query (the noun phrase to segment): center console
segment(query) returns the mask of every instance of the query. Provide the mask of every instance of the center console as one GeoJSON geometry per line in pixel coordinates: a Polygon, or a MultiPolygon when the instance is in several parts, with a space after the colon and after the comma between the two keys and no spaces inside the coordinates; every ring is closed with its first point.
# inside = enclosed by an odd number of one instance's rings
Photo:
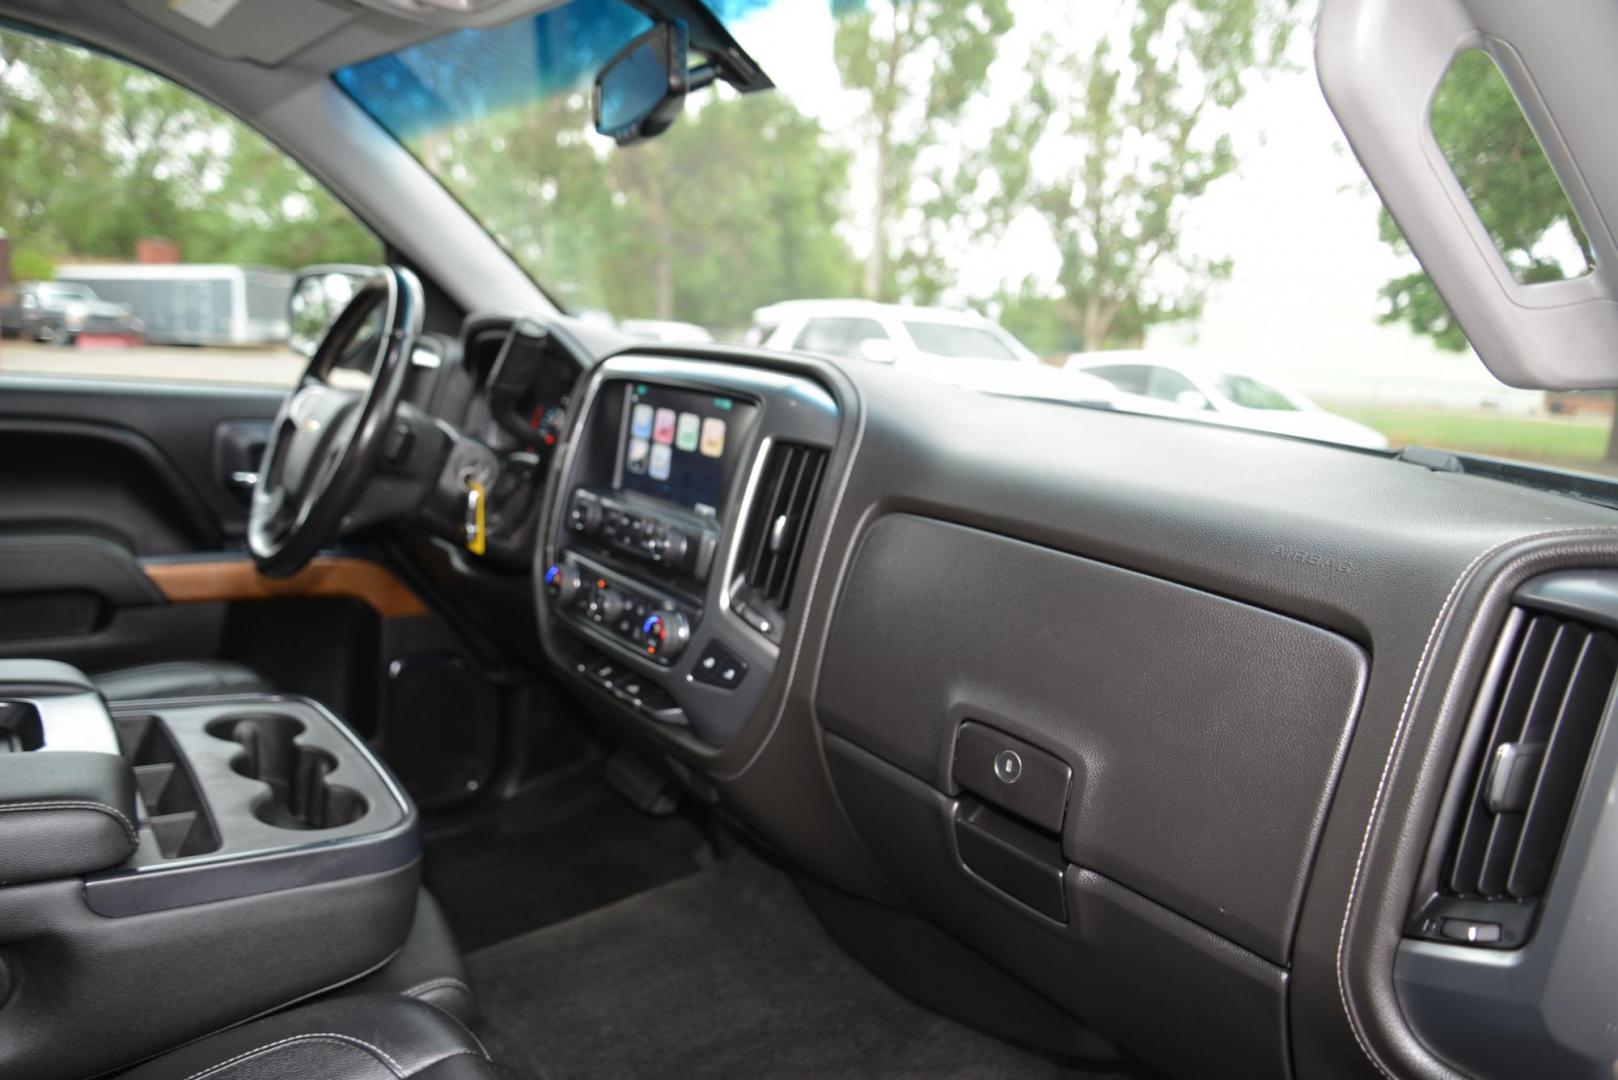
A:
{"type": "Polygon", "coordinates": [[[416,812],[393,778],[347,727],[314,701],[265,694],[107,705],[77,669],[45,661],[0,661],[0,1076],[93,1076],[355,978],[384,964],[406,940],[417,900],[420,845],[416,812]]]}
{"type": "Polygon", "coordinates": [[[721,747],[730,741],[754,712],[776,667],[808,528],[840,424],[838,408],[823,386],[805,377],[708,361],[619,356],[601,365],[590,380],[560,465],[548,533],[536,551],[548,650],[564,669],[648,723],[721,747]]]}

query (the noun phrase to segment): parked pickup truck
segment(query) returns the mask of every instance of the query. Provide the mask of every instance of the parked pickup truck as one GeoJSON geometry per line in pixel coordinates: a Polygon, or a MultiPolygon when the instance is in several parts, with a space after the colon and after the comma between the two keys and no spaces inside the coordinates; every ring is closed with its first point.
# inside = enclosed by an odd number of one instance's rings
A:
{"type": "Polygon", "coordinates": [[[82,334],[140,335],[144,328],[128,305],[101,300],[90,288],[81,284],[49,282],[26,282],[17,286],[11,299],[0,308],[0,333],[8,338],[22,337],[41,342],[71,344],[82,334]]]}

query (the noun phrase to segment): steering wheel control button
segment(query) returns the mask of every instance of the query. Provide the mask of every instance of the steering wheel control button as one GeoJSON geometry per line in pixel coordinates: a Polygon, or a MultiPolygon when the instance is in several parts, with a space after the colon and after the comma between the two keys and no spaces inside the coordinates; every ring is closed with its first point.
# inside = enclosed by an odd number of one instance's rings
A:
{"type": "Polygon", "coordinates": [[[415,442],[414,432],[408,422],[399,419],[392,427],[384,447],[383,456],[386,463],[391,466],[400,466],[408,459],[415,442]]]}
{"type": "Polygon", "coordinates": [[[982,723],[970,720],[962,723],[957,734],[952,770],[954,783],[976,797],[1049,833],[1060,833],[1073,784],[1073,771],[1067,763],[1040,749],[982,723]]]}
{"type": "Polygon", "coordinates": [[[1015,750],[1007,749],[1002,751],[996,756],[994,768],[996,776],[1003,782],[1007,784],[1014,784],[1021,778],[1023,767],[1022,759],[1015,750]]]}
{"type": "Polygon", "coordinates": [[[705,648],[694,665],[689,677],[694,681],[728,690],[734,689],[741,683],[747,672],[749,666],[733,654],[720,642],[712,641],[705,648]]]}

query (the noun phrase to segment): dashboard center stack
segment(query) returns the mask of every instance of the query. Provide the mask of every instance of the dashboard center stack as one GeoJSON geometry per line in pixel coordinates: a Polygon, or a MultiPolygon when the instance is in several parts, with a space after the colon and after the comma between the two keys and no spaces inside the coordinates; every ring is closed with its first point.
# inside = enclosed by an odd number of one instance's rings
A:
{"type": "Polygon", "coordinates": [[[685,729],[711,744],[722,745],[739,730],[762,695],[780,648],[780,614],[758,617],[747,607],[749,554],[761,546],[777,563],[796,557],[826,454],[839,432],[837,408],[821,386],[805,378],[717,363],[620,356],[600,366],[586,389],[579,422],[556,479],[550,533],[537,554],[547,621],[547,646],[564,666],[656,726],[685,729]],[[812,446],[817,471],[781,476],[782,450],[812,446]],[[797,496],[796,512],[779,512],[782,495],[797,496]]]}

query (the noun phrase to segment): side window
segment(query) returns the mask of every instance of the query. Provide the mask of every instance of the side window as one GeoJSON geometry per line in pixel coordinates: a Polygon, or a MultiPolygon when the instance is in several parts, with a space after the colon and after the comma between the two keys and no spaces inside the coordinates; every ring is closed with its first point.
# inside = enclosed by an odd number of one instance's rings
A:
{"type": "Polygon", "coordinates": [[[1219,383],[1219,390],[1234,403],[1245,408],[1288,411],[1296,408],[1286,396],[1268,384],[1247,376],[1229,375],[1222,378],[1219,383]]]}
{"type": "Polygon", "coordinates": [[[1109,365],[1085,369],[1088,373],[1104,379],[1126,393],[1145,395],[1148,391],[1150,368],[1138,365],[1109,365]]]}
{"type": "Polygon", "coordinates": [[[794,348],[853,358],[860,358],[860,344],[869,340],[889,340],[889,336],[880,323],[873,319],[856,317],[822,317],[809,319],[794,343],[794,348]]]}
{"type": "Polygon", "coordinates": [[[383,259],[381,244],[300,167],[255,132],[207,102],[141,68],[67,44],[0,27],[0,335],[0,371],[117,378],[292,385],[305,361],[289,348],[288,301],[297,269],[319,263],[375,264],[383,259]]]}
{"type": "Polygon", "coordinates": [[[1151,397],[1170,402],[1177,402],[1181,394],[1187,392],[1198,393],[1195,384],[1184,375],[1169,368],[1157,367],[1151,369],[1147,392],[1151,397]]]}

